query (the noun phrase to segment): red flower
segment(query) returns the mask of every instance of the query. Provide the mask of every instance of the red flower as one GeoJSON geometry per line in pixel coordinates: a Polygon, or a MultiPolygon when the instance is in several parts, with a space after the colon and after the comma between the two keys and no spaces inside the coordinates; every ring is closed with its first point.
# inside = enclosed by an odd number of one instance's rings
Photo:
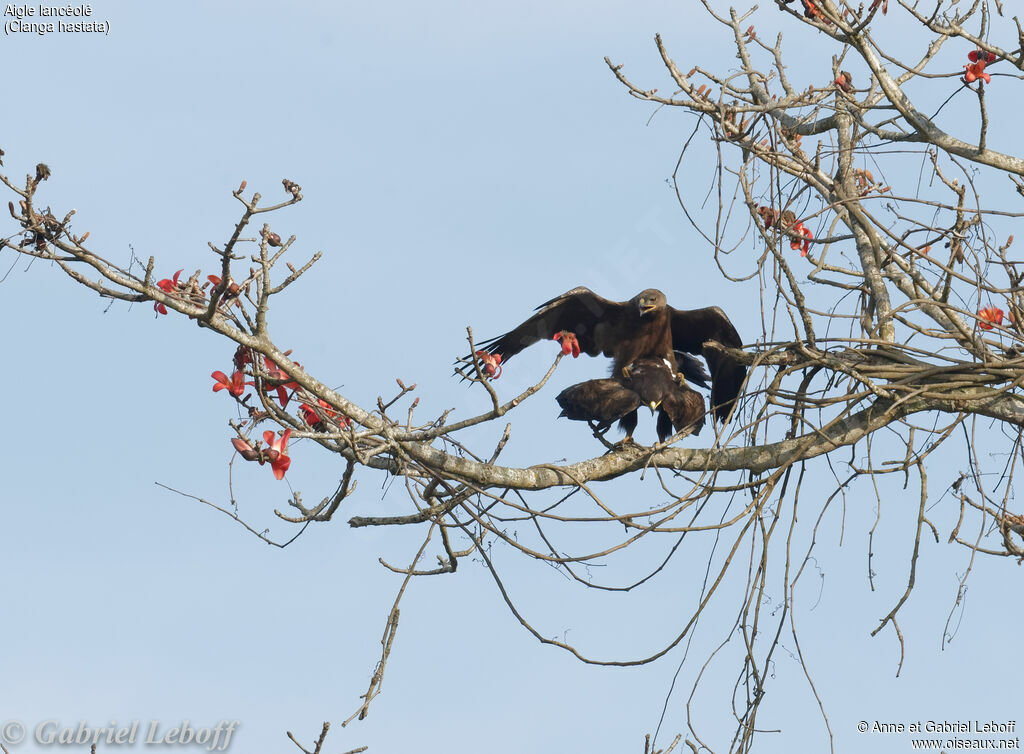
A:
{"type": "Polygon", "coordinates": [[[244,382],[244,375],[242,371],[237,371],[233,373],[230,380],[225,373],[218,370],[212,373],[211,376],[216,381],[212,391],[217,392],[223,389],[227,389],[232,396],[239,397],[245,392],[245,385],[253,385],[253,382],[244,382]]]}
{"type": "Polygon", "coordinates": [[[580,347],[577,338],[574,333],[563,330],[555,334],[552,339],[561,342],[562,354],[565,355],[572,354],[573,358],[577,358],[580,354],[580,347]]]}
{"type": "Polygon", "coordinates": [[[981,50],[976,50],[968,53],[968,57],[972,64],[965,65],[966,72],[963,80],[968,84],[980,79],[987,83],[991,83],[991,76],[984,71],[987,65],[996,61],[996,55],[992,53],[981,50]]]}
{"type": "Polygon", "coordinates": [[[287,454],[287,443],[291,433],[291,427],[284,431],[279,439],[273,431],[268,430],[264,432],[264,439],[270,447],[261,451],[253,448],[249,442],[240,438],[232,438],[231,442],[237,452],[248,461],[258,461],[262,466],[269,460],[275,478],[279,480],[283,478],[290,465],[290,458],[287,454]]]}
{"type": "Polygon", "coordinates": [[[817,6],[815,0],[803,0],[804,10],[804,16],[812,20],[816,18],[820,19],[827,24],[831,24],[831,21],[825,17],[821,10],[817,6]]]}
{"type": "Polygon", "coordinates": [[[810,241],[813,237],[810,231],[800,222],[796,222],[792,227],[792,231],[802,236],[804,240],[794,239],[790,241],[792,250],[801,249],[801,256],[807,256],[809,251],[810,241]]]}
{"type": "Polygon", "coordinates": [[[757,211],[760,216],[765,227],[768,228],[773,227],[779,219],[779,212],[771,207],[762,205],[757,207],[757,211]]]}
{"type": "Polygon", "coordinates": [[[232,438],[231,443],[242,457],[249,461],[253,461],[258,459],[258,453],[249,443],[238,437],[232,438]]]}
{"type": "Polygon", "coordinates": [[[501,354],[492,354],[486,351],[475,351],[475,355],[482,365],[482,370],[485,376],[492,379],[496,379],[500,377],[502,372],[501,361],[502,359],[501,354]]]}
{"type": "Polygon", "coordinates": [[[291,428],[287,428],[279,438],[270,430],[264,431],[264,439],[271,447],[263,453],[271,463],[272,471],[276,479],[281,480],[284,476],[290,465],[290,458],[287,454],[287,443],[291,433],[291,428]]]}
{"type": "Polygon", "coordinates": [[[233,361],[235,368],[240,370],[247,364],[252,363],[252,353],[250,349],[239,344],[233,356],[233,361]]]}
{"type": "MultiPolygon", "coordinates": [[[[237,299],[241,289],[237,283],[229,279],[228,284],[223,295],[222,301],[226,302],[230,302],[234,299],[237,299]]],[[[221,283],[222,279],[218,276],[214,275],[209,275],[207,279],[209,280],[214,288],[218,287],[221,283]]],[[[236,305],[239,302],[235,301],[236,305]]]]}
{"type": "Polygon", "coordinates": [[[965,66],[966,72],[963,80],[967,83],[973,83],[976,79],[980,79],[987,83],[991,83],[991,78],[989,74],[984,71],[986,65],[984,61],[979,61],[965,66]]]}
{"type": "MultiPolygon", "coordinates": [[[[163,279],[157,282],[158,287],[167,293],[173,293],[179,286],[178,280],[180,275],[184,269],[178,271],[174,274],[172,279],[163,279]]],[[[168,313],[164,304],[155,301],[154,308],[159,314],[165,315],[168,313]]]]}
{"type": "Polygon", "coordinates": [[[853,88],[852,81],[852,77],[847,71],[841,71],[838,77],[834,80],[834,84],[845,92],[852,92],[853,88]]]}
{"type": "Polygon", "coordinates": [[[302,403],[299,408],[299,410],[307,424],[314,427],[322,422],[322,421],[313,408],[306,403],[302,403]]]}
{"type": "Polygon", "coordinates": [[[983,330],[989,330],[993,329],[993,324],[997,325],[1001,325],[1004,315],[1004,311],[997,307],[991,306],[979,310],[978,315],[979,319],[978,326],[983,330]]]}
{"type": "MultiPolygon", "coordinates": [[[[312,427],[317,428],[324,422],[313,407],[306,403],[302,403],[299,408],[306,423],[312,427]]],[[[339,413],[331,408],[330,404],[322,399],[318,399],[318,404],[322,410],[322,412],[328,419],[335,420],[340,426],[345,427],[351,425],[351,420],[346,417],[337,418],[339,413]]]]}
{"type": "MultiPolygon", "coordinates": [[[[265,367],[268,374],[268,379],[275,381],[284,381],[275,386],[281,407],[286,407],[289,400],[288,390],[296,390],[300,386],[294,381],[290,380],[287,374],[276,365],[276,363],[267,357],[264,357],[265,367]]],[[[300,366],[296,361],[295,366],[300,366]]]]}

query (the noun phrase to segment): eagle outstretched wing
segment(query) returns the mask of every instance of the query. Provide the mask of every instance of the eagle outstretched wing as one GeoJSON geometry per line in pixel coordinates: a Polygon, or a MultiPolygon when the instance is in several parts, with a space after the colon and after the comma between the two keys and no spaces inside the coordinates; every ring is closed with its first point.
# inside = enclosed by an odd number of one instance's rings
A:
{"type": "Polygon", "coordinates": [[[616,345],[627,336],[625,325],[631,302],[616,302],[604,299],[585,287],[577,287],[552,299],[538,307],[536,313],[524,322],[503,335],[482,342],[477,345],[492,354],[500,355],[503,363],[527,347],[542,340],[551,340],[556,333],[564,330],[575,334],[581,352],[594,356],[601,354],[613,356],[616,345]]]}
{"type": "Polygon", "coordinates": [[[718,418],[724,422],[740,392],[747,373],[746,367],[733,359],[703,347],[704,342],[712,339],[727,347],[740,348],[743,342],[735,328],[724,312],[717,306],[691,310],[677,310],[670,307],[673,348],[679,352],[703,356],[709,365],[712,383],[711,403],[718,418]]]}
{"type": "Polygon", "coordinates": [[[641,404],[641,397],[637,392],[613,378],[601,378],[575,384],[564,389],[555,399],[563,410],[560,415],[576,421],[586,421],[595,423],[597,431],[606,431],[616,420],[621,420],[624,429],[631,434],[637,423],[636,411],[641,404]]]}

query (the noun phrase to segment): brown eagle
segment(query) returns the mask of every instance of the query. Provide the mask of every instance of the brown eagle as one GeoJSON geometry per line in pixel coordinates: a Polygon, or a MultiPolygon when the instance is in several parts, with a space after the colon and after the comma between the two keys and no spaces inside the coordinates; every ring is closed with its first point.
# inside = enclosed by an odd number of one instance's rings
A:
{"type": "Polygon", "coordinates": [[[615,420],[626,433],[625,443],[630,441],[638,422],[637,409],[646,404],[653,412],[658,409],[657,434],[662,443],[675,432],[690,428],[688,434],[698,434],[705,423],[704,401],[700,394],[685,385],[667,360],[644,358],[629,364],[629,377],[595,379],[573,385],[563,391],[555,398],[563,410],[560,415],[573,420],[589,421],[597,433],[607,431],[615,420]]]}
{"type": "Polygon", "coordinates": [[[725,313],[715,306],[692,310],[678,310],[670,307],[664,294],[657,289],[646,289],[628,301],[616,302],[604,299],[585,287],[577,287],[541,305],[533,316],[509,332],[480,344],[500,365],[533,343],[548,339],[562,340],[563,352],[584,353],[593,356],[601,354],[614,358],[611,380],[629,379],[631,365],[641,359],[648,358],[667,361],[672,370],[699,384],[707,377],[695,356],[703,356],[710,368],[711,402],[716,417],[724,422],[739,394],[746,375],[746,367],[728,356],[722,356],[702,345],[711,339],[729,347],[741,348],[742,340],[725,313]]]}

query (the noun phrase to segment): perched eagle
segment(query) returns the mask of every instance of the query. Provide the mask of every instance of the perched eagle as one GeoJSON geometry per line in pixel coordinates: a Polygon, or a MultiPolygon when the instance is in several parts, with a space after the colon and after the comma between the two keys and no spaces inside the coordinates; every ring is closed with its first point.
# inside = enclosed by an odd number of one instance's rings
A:
{"type": "Polygon", "coordinates": [[[646,358],[668,361],[672,370],[701,385],[707,376],[695,356],[703,356],[710,367],[711,403],[716,417],[724,422],[740,392],[746,373],[746,366],[703,346],[706,341],[713,340],[729,347],[742,347],[742,340],[724,312],[717,307],[688,310],[678,310],[668,306],[666,296],[657,289],[646,289],[627,302],[614,302],[603,298],[584,287],[577,287],[541,305],[533,316],[509,332],[479,344],[500,364],[534,343],[553,338],[592,356],[603,354],[614,359],[612,379],[629,379],[630,364],[646,358]]]}
{"type": "Polygon", "coordinates": [[[629,377],[617,377],[591,380],[568,387],[555,398],[563,410],[560,415],[570,419],[590,422],[596,431],[605,432],[615,420],[626,433],[625,442],[630,440],[638,422],[637,410],[642,404],[658,410],[657,433],[661,443],[675,432],[690,428],[689,434],[698,434],[704,423],[704,401],[701,395],[678,380],[676,372],[667,360],[645,358],[628,365],[629,377]]]}

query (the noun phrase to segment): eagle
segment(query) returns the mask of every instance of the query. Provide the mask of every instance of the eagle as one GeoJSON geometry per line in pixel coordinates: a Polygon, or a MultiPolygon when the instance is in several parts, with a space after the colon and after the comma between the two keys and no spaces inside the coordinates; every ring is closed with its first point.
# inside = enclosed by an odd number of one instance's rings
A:
{"type": "Polygon", "coordinates": [[[645,404],[653,411],[658,410],[656,430],[661,443],[674,433],[689,429],[688,434],[698,434],[705,423],[705,408],[702,396],[678,379],[676,372],[667,360],[644,358],[629,364],[629,377],[616,377],[591,380],[573,385],[562,391],[555,399],[562,409],[561,415],[573,420],[589,421],[596,432],[606,432],[615,420],[627,434],[623,442],[630,442],[638,422],[637,409],[645,404]]]}
{"type": "Polygon", "coordinates": [[[715,416],[724,423],[738,396],[746,376],[746,367],[731,357],[703,347],[706,341],[715,341],[727,347],[740,348],[743,341],[723,310],[716,306],[690,310],[677,310],[668,305],[665,294],[657,289],[644,290],[628,301],[618,302],[607,300],[585,287],[577,287],[540,305],[533,316],[505,334],[479,343],[493,363],[502,364],[530,345],[542,340],[560,340],[566,353],[610,356],[613,360],[612,379],[624,385],[630,376],[631,365],[648,358],[667,361],[673,373],[701,384],[704,373],[697,356],[702,356],[710,367],[711,405],[715,416]]]}

